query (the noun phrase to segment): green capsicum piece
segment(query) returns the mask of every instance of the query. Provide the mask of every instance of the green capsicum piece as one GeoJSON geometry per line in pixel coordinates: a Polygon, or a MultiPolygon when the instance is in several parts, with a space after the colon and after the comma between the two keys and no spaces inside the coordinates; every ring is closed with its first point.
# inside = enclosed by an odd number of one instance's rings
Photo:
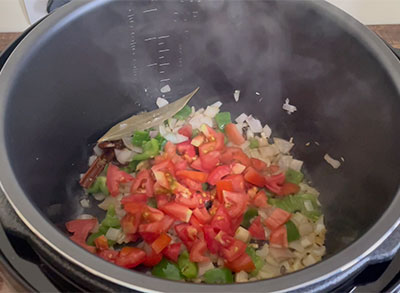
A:
{"type": "Polygon", "coordinates": [[[289,221],[284,225],[286,226],[287,234],[287,238],[288,242],[291,242],[299,239],[300,237],[300,235],[298,229],[295,224],[291,221],[289,221]]]}
{"type": "Polygon", "coordinates": [[[164,258],[155,266],[154,266],[151,272],[153,276],[155,276],[166,279],[173,280],[182,280],[183,278],[180,272],[178,265],[164,258]]]}
{"type": "Polygon", "coordinates": [[[159,154],[160,148],[158,140],[157,140],[153,138],[154,139],[152,139],[144,144],[143,147],[143,153],[135,155],[132,160],[135,161],[140,161],[145,160],[151,158],[153,158],[159,154]]]}
{"type": "Polygon", "coordinates": [[[291,183],[298,184],[302,182],[304,177],[303,173],[299,172],[289,168],[286,172],[285,175],[285,179],[286,181],[291,183]]]}
{"type": "Polygon", "coordinates": [[[231,271],[227,268],[214,268],[216,269],[211,269],[204,273],[204,282],[208,284],[226,284],[233,283],[233,275],[231,271]]]}
{"type": "Polygon", "coordinates": [[[258,216],[258,212],[256,208],[249,208],[244,215],[243,218],[241,225],[242,226],[247,229],[248,228],[250,227],[250,220],[255,217],[258,216]]]}
{"type": "Polygon", "coordinates": [[[106,183],[106,177],[104,176],[99,176],[95,179],[97,180],[92,184],[90,188],[88,189],[87,190],[89,194],[94,194],[101,193],[105,195],[109,195],[109,192],[106,183]]]}
{"type": "Polygon", "coordinates": [[[108,208],[106,215],[106,216],[101,223],[102,226],[110,227],[115,228],[120,228],[120,222],[117,216],[116,217],[115,207],[112,205],[111,204],[108,208]]]}
{"type": "Polygon", "coordinates": [[[135,131],[132,139],[132,143],[133,145],[141,147],[145,143],[149,141],[150,139],[149,132],[147,131],[135,131]]]}
{"type": "Polygon", "coordinates": [[[182,252],[178,259],[178,266],[182,275],[187,279],[192,279],[197,277],[198,271],[198,267],[196,263],[190,261],[189,254],[187,251],[183,251],[185,252],[182,252]]]}
{"type": "Polygon", "coordinates": [[[192,112],[191,107],[187,105],[185,105],[182,109],[173,116],[176,119],[181,120],[185,120],[192,112]]]}
{"type": "Polygon", "coordinates": [[[228,112],[221,112],[217,114],[216,115],[214,118],[216,122],[218,127],[220,130],[224,130],[225,126],[226,125],[230,123],[231,123],[231,114],[228,112]]]}
{"type": "Polygon", "coordinates": [[[246,253],[250,256],[255,266],[255,269],[249,274],[252,276],[256,276],[261,268],[264,266],[265,262],[261,257],[257,255],[255,249],[252,247],[248,246],[246,249],[246,253]]]}
{"type": "Polygon", "coordinates": [[[256,138],[252,138],[249,140],[250,144],[249,147],[252,149],[258,148],[259,146],[259,142],[256,138]]]}

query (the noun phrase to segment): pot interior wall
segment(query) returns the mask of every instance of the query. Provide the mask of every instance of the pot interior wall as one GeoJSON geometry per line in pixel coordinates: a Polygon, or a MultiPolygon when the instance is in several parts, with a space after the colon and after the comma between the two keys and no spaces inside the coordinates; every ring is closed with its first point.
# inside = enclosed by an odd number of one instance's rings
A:
{"type": "Polygon", "coordinates": [[[171,101],[200,86],[201,90],[191,103],[203,107],[220,99],[224,104],[223,109],[231,111],[234,117],[243,112],[250,113],[272,127],[274,135],[288,139],[292,136],[296,144],[294,154],[305,162],[306,169],[313,183],[321,192],[320,200],[323,206],[328,228],[327,241],[328,254],[332,255],[356,240],[374,224],[394,198],[400,178],[400,105],[399,94],[385,69],[359,40],[310,2],[288,1],[232,1],[172,2],[106,1],[55,27],[40,38],[21,62],[20,71],[9,92],[5,123],[7,150],[19,183],[30,199],[30,203],[42,212],[43,216],[63,230],[63,223],[84,212],[79,202],[83,194],[78,185],[79,174],[85,171],[93,142],[114,123],[138,111],[154,109],[161,87],[168,84],[173,90],[165,95],[171,101]],[[322,159],[325,153],[346,158],[341,168],[334,170],[322,159]],[[281,108],[286,97],[299,109],[290,117],[281,108]],[[235,104],[232,94],[235,89],[241,89],[240,101],[235,104]]]}

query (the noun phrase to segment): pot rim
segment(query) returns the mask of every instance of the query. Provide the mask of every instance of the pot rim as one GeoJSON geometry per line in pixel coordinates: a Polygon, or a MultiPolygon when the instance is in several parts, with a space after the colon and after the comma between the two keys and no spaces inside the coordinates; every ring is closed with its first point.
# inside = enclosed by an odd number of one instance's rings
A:
{"type": "MultiPolygon", "coordinates": [[[[398,212],[400,208],[400,193],[399,190],[390,205],[378,221],[361,237],[353,243],[332,257],[303,270],[276,278],[245,283],[226,285],[213,285],[186,283],[165,280],[152,277],[141,273],[119,267],[107,262],[83,249],[67,239],[65,235],[49,222],[45,218],[34,206],[27,204],[29,200],[19,185],[11,167],[6,150],[4,125],[0,129],[0,172],[0,186],[18,216],[31,231],[38,237],[68,260],[94,275],[116,284],[132,289],[151,292],[164,291],[186,292],[191,291],[230,292],[254,292],[265,291],[286,291],[298,289],[323,281],[337,274],[348,270],[359,262],[367,261],[367,256],[383,242],[394,230],[400,223],[398,212]]],[[[53,13],[40,23],[24,38],[11,55],[0,73],[0,99],[1,107],[0,118],[4,122],[8,94],[13,85],[14,77],[19,74],[18,66],[25,61],[26,53],[40,46],[41,41],[61,28],[67,23],[112,0],[100,0],[98,1],[74,1],[53,13]]],[[[399,62],[387,46],[374,34],[353,18],[327,2],[307,1],[327,17],[335,19],[341,26],[355,37],[368,48],[375,57],[386,69],[388,74],[395,82],[400,97],[400,69],[399,62]]]]}

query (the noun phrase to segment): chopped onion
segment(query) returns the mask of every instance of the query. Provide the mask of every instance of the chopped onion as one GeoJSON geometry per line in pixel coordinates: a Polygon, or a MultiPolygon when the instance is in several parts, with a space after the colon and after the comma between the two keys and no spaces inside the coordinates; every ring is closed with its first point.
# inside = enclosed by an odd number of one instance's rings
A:
{"type": "Polygon", "coordinates": [[[317,234],[319,234],[324,231],[326,230],[326,228],[324,224],[324,217],[322,216],[316,221],[315,226],[314,232],[317,234]]]}
{"type": "Polygon", "coordinates": [[[175,126],[178,120],[174,118],[169,118],[168,120],[168,124],[171,129],[173,129],[175,126]]]}
{"type": "Polygon", "coordinates": [[[312,243],[308,237],[306,236],[307,237],[302,237],[300,241],[300,244],[305,248],[306,248],[312,245],[312,243]]]}
{"type": "Polygon", "coordinates": [[[246,132],[246,137],[247,139],[254,138],[254,134],[249,127],[246,132]]]}
{"type": "Polygon", "coordinates": [[[315,255],[313,256],[321,257],[325,254],[326,250],[326,247],[324,246],[320,246],[322,247],[315,245],[314,245],[311,251],[311,254],[315,255]]]}
{"type": "Polygon", "coordinates": [[[286,99],[285,102],[282,107],[283,110],[287,111],[287,112],[289,115],[293,113],[298,110],[297,109],[296,106],[288,104],[290,103],[289,99],[286,99]]]}
{"type": "Polygon", "coordinates": [[[123,165],[131,161],[132,157],[134,156],[134,152],[126,148],[125,148],[121,150],[117,149],[114,149],[115,154],[117,161],[123,165]]]}
{"type": "Polygon", "coordinates": [[[290,151],[294,145],[294,144],[286,140],[279,138],[274,138],[274,142],[275,144],[278,148],[280,152],[285,154],[290,152],[290,151]]]}
{"type": "Polygon", "coordinates": [[[97,156],[93,155],[94,156],[90,156],[88,160],[88,166],[91,166],[97,158],[97,156]]]}
{"type": "Polygon", "coordinates": [[[248,124],[252,132],[257,133],[261,133],[263,129],[262,125],[260,121],[261,120],[256,119],[251,115],[247,117],[246,121],[248,124]]]}
{"type": "Polygon", "coordinates": [[[313,211],[314,209],[313,205],[312,204],[311,200],[305,200],[304,203],[304,205],[307,211],[313,211]]]}
{"type": "Polygon", "coordinates": [[[313,228],[312,224],[311,224],[308,222],[304,223],[303,223],[299,225],[298,224],[298,229],[301,236],[305,236],[308,235],[313,232],[313,228]]]}
{"type": "Polygon", "coordinates": [[[311,254],[309,255],[307,255],[302,261],[302,263],[306,266],[310,266],[316,263],[317,261],[311,254]]]}
{"type": "Polygon", "coordinates": [[[220,108],[222,106],[222,102],[218,101],[211,105],[211,107],[213,107],[220,108]]]}
{"type": "Polygon", "coordinates": [[[199,262],[198,265],[198,277],[199,277],[203,276],[205,272],[211,269],[214,269],[215,268],[212,262],[207,262],[203,263],[199,262]]]}
{"type": "Polygon", "coordinates": [[[303,161],[298,160],[296,159],[292,159],[292,161],[290,163],[289,167],[294,170],[300,172],[303,164],[303,161]]]}
{"type": "Polygon", "coordinates": [[[249,281],[248,279],[248,275],[245,271],[241,271],[235,274],[235,281],[238,283],[244,282],[248,282],[249,281]]]}
{"type": "Polygon", "coordinates": [[[235,124],[235,125],[240,134],[242,134],[244,125],[242,124],[244,123],[239,124],[241,123],[239,123],[235,124]]]}
{"type": "Polygon", "coordinates": [[[167,93],[171,91],[171,87],[167,84],[168,85],[163,86],[160,90],[161,93],[167,93]]]}
{"type": "Polygon", "coordinates": [[[215,107],[212,107],[208,106],[205,111],[204,114],[205,115],[211,118],[214,118],[219,112],[220,111],[219,108],[215,107]]]}
{"type": "Polygon", "coordinates": [[[92,215],[88,214],[82,214],[78,216],[77,219],[83,219],[81,220],[90,219],[96,218],[92,215]]]}
{"type": "Polygon", "coordinates": [[[98,205],[98,207],[104,210],[107,210],[110,205],[114,205],[114,206],[118,203],[115,197],[107,196],[109,197],[106,197],[104,201],[98,205]]]}
{"type": "Polygon", "coordinates": [[[176,144],[187,141],[188,139],[189,138],[185,136],[180,134],[170,133],[168,133],[163,137],[167,140],[175,144],[176,144]]]}
{"type": "Polygon", "coordinates": [[[97,145],[99,144],[96,144],[93,149],[94,153],[98,156],[101,156],[103,152],[103,150],[97,145]]]}
{"type": "Polygon", "coordinates": [[[156,101],[157,106],[160,108],[169,104],[169,103],[166,99],[159,97],[158,97],[156,101]]]}
{"type": "Polygon", "coordinates": [[[159,125],[159,129],[160,135],[164,137],[169,131],[168,132],[164,124],[165,123],[162,123],[159,125]]]}
{"type": "Polygon", "coordinates": [[[287,245],[291,248],[299,252],[304,252],[305,249],[304,248],[301,244],[299,240],[296,240],[291,242],[287,245]]]}
{"type": "Polygon", "coordinates": [[[259,147],[259,151],[263,157],[269,158],[274,156],[278,154],[277,149],[271,146],[266,146],[264,147],[259,147]]]}
{"type": "Polygon", "coordinates": [[[293,255],[290,251],[290,250],[286,248],[282,248],[270,247],[270,249],[269,253],[276,261],[281,262],[285,260],[289,259],[293,257],[293,255]]]}
{"type": "Polygon", "coordinates": [[[281,170],[286,171],[290,166],[293,159],[293,157],[292,156],[284,155],[279,159],[278,164],[281,170]]]}
{"type": "Polygon", "coordinates": [[[240,146],[242,150],[244,150],[248,148],[250,144],[250,142],[251,141],[247,140],[241,145],[240,146]]]}
{"type": "Polygon", "coordinates": [[[314,188],[305,183],[301,183],[299,184],[301,192],[303,193],[307,193],[312,194],[318,196],[319,196],[319,192],[314,188]]]}
{"type": "Polygon", "coordinates": [[[122,138],[122,140],[126,148],[127,148],[134,151],[135,146],[132,143],[132,136],[128,137],[126,137],[122,138]]]}
{"type": "Polygon", "coordinates": [[[117,229],[110,227],[107,231],[106,235],[105,235],[107,239],[114,241],[116,241],[118,238],[120,233],[122,233],[122,230],[121,229],[117,229]]]}
{"type": "Polygon", "coordinates": [[[97,194],[93,194],[93,198],[94,196],[95,200],[100,201],[104,200],[106,196],[107,195],[105,195],[102,193],[95,193],[97,194]]]}
{"type": "Polygon", "coordinates": [[[256,251],[256,255],[257,255],[263,258],[266,258],[267,254],[268,256],[269,250],[269,246],[268,244],[264,244],[264,246],[260,249],[256,251]]]}
{"type": "Polygon", "coordinates": [[[329,164],[335,169],[339,168],[341,165],[340,161],[333,159],[329,154],[325,154],[324,158],[327,163],[329,164]]]}
{"type": "Polygon", "coordinates": [[[263,134],[265,134],[265,137],[269,138],[271,136],[272,132],[271,127],[270,129],[269,125],[265,124],[264,128],[262,130],[263,134]]]}
{"type": "Polygon", "coordinates": [[[248,116],[244,113],[240,114],[235,120],[235,122],[239,124],[239,123],[241,124],[246,121],[246,120],[248,116]]]}
{"type": "Polygon", "coordinates": [[[240,90],[235,90],[233,95],[236,102],[240,101],[239,100],[240,94],[240,90]]]}
{"type": "Polygon", "coordinates": [[[82,199],[80,202],[81,206],[84,208],[88,208],[90,207],[90,203],[89,199],[82,199]]]}

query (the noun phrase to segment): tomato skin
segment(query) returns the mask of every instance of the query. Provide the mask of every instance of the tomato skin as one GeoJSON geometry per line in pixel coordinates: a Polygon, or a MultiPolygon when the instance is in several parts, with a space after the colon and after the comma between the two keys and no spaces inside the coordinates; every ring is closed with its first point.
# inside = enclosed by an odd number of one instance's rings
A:
{"type": "Polygon", "coordinates": [[[143,193],[141,191],[142,185],[144,185],[146,195],[149,197],[153,197],[153,187],[154,183],[151,176],[150,171],[151,170],[144,169],[146,170],[141,170],[137,175],[135,182],[132,184],[131,189],[131,194],[139,193],[143,193]]]}
{"type": "Polygon", "coordinates": [[[173,164],[170,159],[166,159],[161,162],[157,163],[151,167],[152,172],[159,171],[165,172],[169,173],[174,176],[175,172],[175,168],[173,164]]]}
{"type": "Polygon", "coordinates": [[[164,217],[161,222],[161,231],[163,232],[167,232],[171,227],[175,221],[175,219],[167,215],[164,215],[164,217]]]}
{"type": "Polygon", "coordinates": [[[269,217],[265,220],[264,224],[272,231],[277,229],[281,226],[283,225],[290,219],[291,215],[290,213],[282,209],[278,208],[276,208],[269,217]]]}
{"type": "Polygon", "coordinates": [[[120,252],[115,261],[115,264],[126,268],[133,268],[144,262],[146,258],[146,253],[141,249],[134,247],[127,247],[127,246],[122,248],[120,252]]]}
{"type": "Polygon", "coordinates": [[[245,211],[247,206],[248,198],[248,194],[246,193],[240,193],[225,191],[223,191],[223,198],[226,210],[231,219],[241,216],[245,211]],[[229,207],[226,206],[228,205],[229,207]]]}
{"type": "Polygon", "coordinates": [[[108,243],[108,242],[107,238],[103,235],[102,235],[98,237],[94,240],[94,241],[96,248],[100,250],[104,250],[109,248],[108,243]]]}
{"type": "Polygon", "coordinates": [[[172,239],[171,238],[167,233],[163,232],[151,245],[151,246],[155,253],[159,254],[168,246],[172,239]]]}
{"type": "Polygon", "coordinates": [[[247,167],[251,165],[251,161],[249,157],[243,152],[243,150],[237,147],[230,147],[225,149],[221,156],[221,162],[224,164],[229,164],[235,161],[236,161],[243,165],[247,167]]]}
{"type": "Polygon", "coordinates": [[[226,125],[225,126],[224,130],[230,142],[235,143],[233,144],[239,145],[243,144],[245,141],[244,137],[242,135],[237,128],[235,124],[231,123],[230,123],[226,125]]]}
{"type": "Polygon", "coordinates": [[[289,182],[285,182],[282,186],[278,194],[276,195],[282,196],[286,196],[291,194],[295,194],[299,192],[300,190],[300,189],[299,185],[289,182]]]}
{"type": "Polygon", "coordinates": [[[109,262],[114,263],[119,253],[120,252],[115,250],[109,249],[104,249],[106,250],[102,250],[96,254],[98,255],[98,256],[109,262]]]}
{"type": "Polygon", "coordinates": [[[227,248],[222,248],[222,254],[226,261],[231,262],[238,258],[244,253],[247,245],[242,241],[235,239],[234,239],[233,243],[227,248]]]}
{"type": "Polygon", "coordinates": [[[131,213],[127,213],[120,221],[122,229],[125,234],[135,234],[138,230],[141,218],[141,213],[137,213],[133,214],[131,213]]]}
{"type": "Polygon", "coordinates": [[[284,183],[285,179],[285,174],[283,173],[279,173],[279,174],[268,176],[265,177],[265,187],[272,192],[276,194],[279,194],[281,190],[281,185],[284,183]]]}
{"type": "Polygon", "coordinates": [[[243,253],[240,257],[236,259],[232,262],[225,262],[225,266],[232,270],[234,272],[238,272],[242,271],[251,272],[255,269],[255,266],[251,258],[247,253],[243,253]]]}
{"type": "Polygon", "coordinates": [[[223,197],[222,195],[224,190],[229,191],[234,191],[233,186],[231,181],[225,180],[221,180],[216,183],[216,187],[217,197],[218,201],[222,203],[223,201],[223,197]]]}
{"type": "Polygon", "coordinates": [[[202,169],[209,171],[213,170],[219,163],[220,161],[220,152],[218,151],[212,151],[200,157],[202,169]]]}
{"type": "Polygon", "coordinates": [[[233,230],[232,232],[231,220],[225,208],[221,205],[217,210],[216,214],[213,217],[210,224],[213,229],[217,232],[221,231],[219,230],[225,231],[231,235],[235,232],[233,230]]]}
{"type": "Polygon", "coordinates": [[[210,261],[209,257],[204,256],[205,252],[206,252],[207,248],[206,242],[199,239],[197,239],[193,244],[193,245],[190,251],[190,261],[200,263],[204,262],[208,262],[210,261]]]}
{"type": "Polygon", "coordinates": [[[116,166],[110,163],[107,170],[107,177],[106,184],[111,196],[115,197],[116,196],[120,193],[119,190],[119,185],[120,183],[124,183],[135,180],[132,176],[125,172],[121,170],[116,166]]]}
{"type": "Polygon", "coordinates": [[[189,222],[192,212],[189,208],[181,204],[171,202],[166,204],[159,208],[163,211],[163,212],[172,217],[184,222],[189,222]]]}
{"type": "Polygon", "coordinates": [[[204,172],[193,171],[187,170],[180,170],[176,172],[176,176],[179,178],[185,178],[193,180],[198,182],[203,183],[207,182],[208,174],[204,172]]]}
{"type": "Polygon", "coordinates": [[[88,251],[92,253],[95,253],[96,249],[95,247],[87,245],[86,243],[86,239],[89,233],[97,224],[97,219],[76,219],[78,220],[73,220],[68,222],[65,224],[66,228],[69,232],[74,234],[70,237],[71,240],[82,247],[88,251]]]}
{"type": "Polygon", "coordinates": [[[261,222],[261,220],[260,216],[257,216],[253,221],[249,228],[249,231],[253,239],[262,240],[266,240],[265,232],[261,222]]]}
{"type": "Polygon", "coordinates": [[[261,191],[258,191],[253,200],[253,204],[257,207],[262,208],[264,208],[268,206],[267,200],[267,196],[264,190],[259,190],[261,191]]]}
{"type": "Polygon", "coordinates": [[[244,192],[245,190],[245,183],[243,175],[237,174],[239,175],[229,175],[224,178],[224,180],[229,181],[232,183],[233,191],[238,192],[244,192]]]}
{"type": "Polygon", "coordinates": [[[287,230],[285,225],[283,225],[271,233],[270,238],[270,245],[273,247],[281,248],[282,247],[287,248],[288,246],[287,234],[287,230]]]}
{"type": "Polygon", "coordinates": [[[187,123],[189,124],[186,124],[178,130],[178,133],[187,137],[190,138],[192,137],[192,130],[193,132],[191,124],[187,123]]]}
{"type": "Polygon", "coordinates": [[[265,185],[266,181],[264,177],[253,168],[251,167],[249,167],[245,172],[244,179],[248,182],[259,187],[263,187],[265,185]]]}
{"type": "Polygon", "coordinates": [[[225,165],[222,165],[215,168],[215,169],[211,171],[208,177],[207,182],[212,185],[216,185],[216,183],[222,179],[222,178],[231,173],[231,169],[229,166],[225,165]]]}
{"type": "Polygon", "coordinates": [[[156,253],[152,248],[148,248],[149,252],[147,253],[144,261],[143,264],[144,265],[148,267],[152,267],[156,265],[161,261],[163,256],[162,255],[161,253],[156,253]]]}
{"type": "Polygon", "coordinates": [[[210,252],[216,254],[214,253],[218,253],[219,249],[219,245],[215,238],[217,234],[214,230],[210,225],[204,225],[203,228],[204,237],[207,244],[207,247],[210,252]]]}
{"type": "Polygon", "coordinates": [[[240,149],[238,149],[233,155],[233,159],[248,167],[251,166],[251,161],[249,157],[240,149]]]}
{"type": "Polygon", "coordinates": [[[169,259],[177,263],[182,243],[173,243],[175,244],[171,244],[165,248],[162,252],[163,255],[169,259]]]}
{"type": "Polygon", "coordinates": [[[210,215],[205,207],[200,207],[202,208],[196,208],[193,212],[193,214],[201,224],[206,224],[210,222],[211,220],[211,215],[210,215]]]}
{"type": "Polygon", "coordinates": [[[260,172],[265,171],[267,167],[267,164],[261,160],[260,160],[256,158],[251,158],[250,161],[251,159],[251,164],[254,169],[260,172]]]}

